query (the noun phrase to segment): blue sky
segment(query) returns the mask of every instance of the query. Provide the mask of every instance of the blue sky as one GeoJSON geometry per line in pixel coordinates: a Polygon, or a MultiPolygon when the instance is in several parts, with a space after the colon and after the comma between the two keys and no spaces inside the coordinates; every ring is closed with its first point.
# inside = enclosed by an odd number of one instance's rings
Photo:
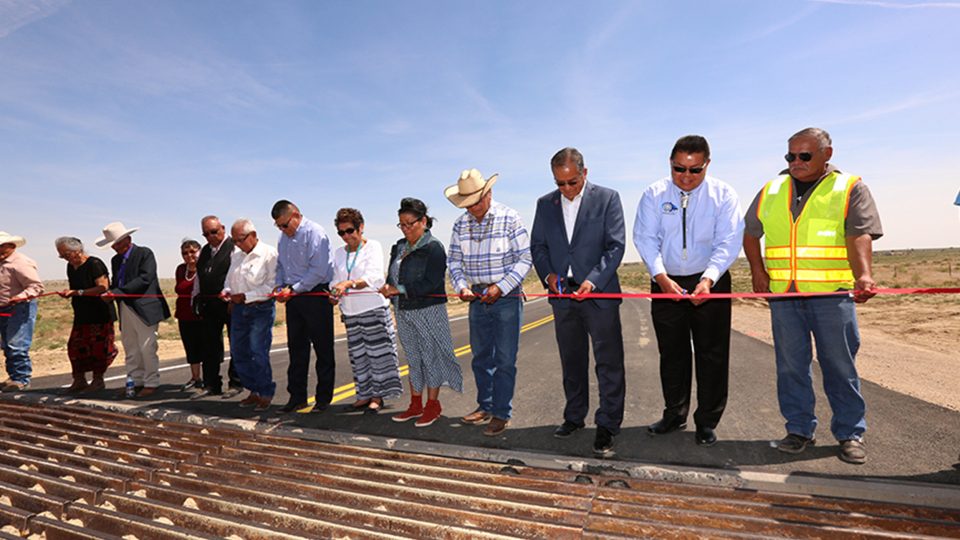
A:
{"type": "MultiPolygon", "coordinates": [[[[576,146],[584,153],[591,181],[620,190],[630,230],[640,191],[668,171],[668,152],[677,137],[694,132],[708,137],[714,156],[709,172],[735,186],[745,209],[761,185],[782,170],[787,136],[802,128],[819,125],[834,136],[834,164],[864,177],[878,201],[886,234],[875,249],[960,246],[960,225],[953,201],[960,186],[952,149],[960,140],[960,2],[854,1],[445,2],[317,2],[0,0],[0,176],[4,190],[0,229],[28,237],[23,251],[38,261],[45,279],[65,276],[51,242],[59,235],[80,236],[95,255],[112,255],[91,246],[104,224],[114,220],[143,228],[133,238],[157,252],[161,276],[172,276],[182,236],[199,237],[199,217],[213,212],[229,223],[239,216],[253,219],[267,243],[277,244],[268,211],[276,199],[289,198],[330,231],[336,209],[351,205],[365,213],[368,235],[387,245],[400,236],[395,226],[399,198],[412,195],[425,200],[439,220],[435,230],[445,243],[458,212],[441,195],[465,167],[501,175],[493,196],[520,211],[530,226],[537,197],[553,189],[548,160],[561,146],[576,146]]],[[[639,259],[631,245],[627,260],[639,259]]]]}

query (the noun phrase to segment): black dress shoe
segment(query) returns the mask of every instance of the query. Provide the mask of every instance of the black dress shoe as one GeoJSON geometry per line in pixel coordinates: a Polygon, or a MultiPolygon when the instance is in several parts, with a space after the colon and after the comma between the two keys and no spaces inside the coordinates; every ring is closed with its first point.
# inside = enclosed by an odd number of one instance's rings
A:
{"type": "Polygon", "coordinates": [[[613,454],[613,434],[607,429],[602,426],[598,426],[594,443],[593,448],[594,455],[598,457],[607,457],[613,454]]]}
{"type": "Polygon", "coordinates": [[[706,446],[713,446],[717,441],[717,437],[713,428],[697,426],[696,430],[695,439],[697,445],[706,446]]]}
{"type": "Polygon", "coordinates": [[[554,432],[553,436],[556,438],[564,439],[569,437],[576,431],[584,427],[583,424],[578,424],[568,421],[564,421],[564,423],[557,427],[554,432]]]}
{"type": "Polygon", "coordinates": [[[653,434],[661,435],[684,429],[687,427],[686,420],[680,417],[676,417],[669,419],[663,418],[655,423],[648,426],[648,431],[653,434]]]}
{"type": "Polygon", "coordinates": [[[284,405],[280,410],[281,413],[289,413],[294,412],[307,407],[309,403],[305,402],[295,402],[297,403],[291,401],[284,405]]]}

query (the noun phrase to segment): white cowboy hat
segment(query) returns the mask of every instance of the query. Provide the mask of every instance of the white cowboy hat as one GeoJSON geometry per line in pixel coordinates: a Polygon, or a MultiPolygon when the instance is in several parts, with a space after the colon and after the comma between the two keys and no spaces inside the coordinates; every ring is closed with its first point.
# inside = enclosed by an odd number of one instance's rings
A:
{"type": "Polygon", "coordinates": [[[121,222],[112,222],[104,227],[102,231],[103,236],[95,241],[98,247],[103,248],[110,246],[134,233],[139,230],[139,227],[135,227],[131,229],[127,229],[121,222]]]}
{"type": "Polygon", "coordinates": [[[473,205],[480,201],[492,187],[498,178],[498,174],[495,174],[485,180],[479,170],[475,169],[463,170],[457,183],[444,189],[444,194],[457,208],[465,208],[473,205]]]}
{"type": "Polygon", "coordinates": [[[20,236],[12,235],[4,231],[0,231],[0,244],[5,244],[10,243],[15,244],[18,248],[23,246],[27,242],[24,238],[20,236]]]}

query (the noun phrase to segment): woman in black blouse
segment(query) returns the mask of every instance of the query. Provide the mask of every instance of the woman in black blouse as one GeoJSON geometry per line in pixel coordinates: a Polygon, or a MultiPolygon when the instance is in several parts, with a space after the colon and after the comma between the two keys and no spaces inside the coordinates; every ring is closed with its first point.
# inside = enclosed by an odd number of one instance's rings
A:
{"type": "Polygon", "coordinates": [[[114,322],[117,318],[116,309],[112,301],[105,301],[100,298],[101,294],[109,289],[108,269],[103,261],[86,253],[80,240],[72,237],[62,237],[54,241],[59,257],[68,263],[66,270],[70,288],[59,292],[60,297],[71,298],[74,315],[73,325],[68,343],[68,355],[72,366],[73,384],[65,391],[69,393],[92,392],[105,388],[104,374],[117,355],[115,341],[114,322]],[[92,381],[88,383],[85,372],[92,372],[92,381]]]}

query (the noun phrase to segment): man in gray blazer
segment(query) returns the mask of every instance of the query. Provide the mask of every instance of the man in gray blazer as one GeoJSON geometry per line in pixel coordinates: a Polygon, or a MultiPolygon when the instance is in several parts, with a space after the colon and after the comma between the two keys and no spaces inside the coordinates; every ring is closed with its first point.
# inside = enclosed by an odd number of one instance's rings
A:
{"type": "Polygon", "coordinates": [[[137,397],[147,397],[155,392],[160,383],[157,335],[159,323],[170,317],[169,307],[162,295],[157,274],[157,265],[153,252],[148,248],[133,244],[131,236],[138,228],[127,229],[121,222],[112,222],[103,229],[103,235],[95,244],[103,249],[109,245],[117,254],[111,259],[112,279],[110,290],[104,293],[105,300],[116,297],[118,308],[122,343],[124,347],[127,375],[133,380],[137,397]]]}
{"type": "MultiPolygon", "coordinates": [[[[539,198],[531,235],[531,248],[535,269],[544,286],[553,294],[621,293],[617,270],[625,250],[625,231],[622,205],[617,192],[588,182],[582,154],[574,148],[563,148],[552,157],[551,166],[557,189],[539,198]]],[[[582,427],[589,407],[589,340],[593,344],[600,399],[595,418],[597,429],[593,450],[596,455],[603,457],[612,455],[613,439],[619,432],[623,417],[625,390],[624,351],[619,310],[621,299],[549,298],[555,316],[555,328],[560,356],[565,397],[564,422],[553,432],[556,438],[566,438],[582,427]]]]}

